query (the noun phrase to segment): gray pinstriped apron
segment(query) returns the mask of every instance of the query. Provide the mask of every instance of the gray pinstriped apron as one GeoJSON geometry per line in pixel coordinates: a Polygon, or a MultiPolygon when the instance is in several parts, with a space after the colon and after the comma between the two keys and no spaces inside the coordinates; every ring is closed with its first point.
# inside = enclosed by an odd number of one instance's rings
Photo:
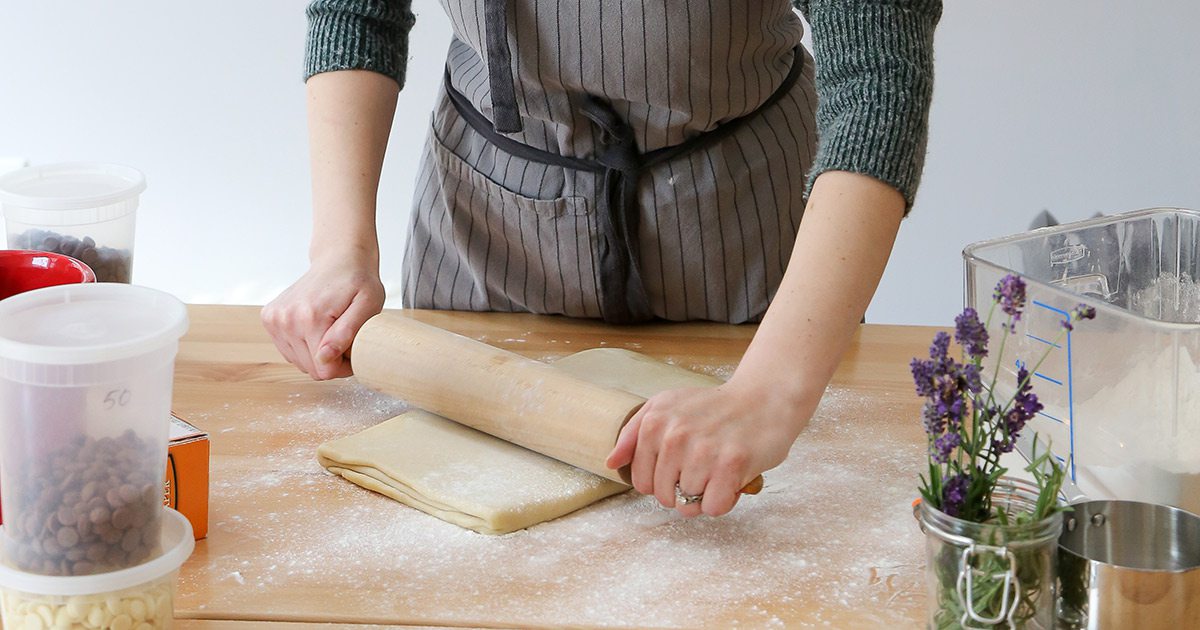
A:
{"type": "Polygon", "coordinates": [[[443,0],[455,32],[420,174],[405,265],[404,306],[458,310],[525,311],[630,322],[656,317],[671,320],[758,321],[780,283],[803,209],[802,192],[816,144],[811,60],[799,45],[803,29],[788,1],[576,0],[443,0]]]}

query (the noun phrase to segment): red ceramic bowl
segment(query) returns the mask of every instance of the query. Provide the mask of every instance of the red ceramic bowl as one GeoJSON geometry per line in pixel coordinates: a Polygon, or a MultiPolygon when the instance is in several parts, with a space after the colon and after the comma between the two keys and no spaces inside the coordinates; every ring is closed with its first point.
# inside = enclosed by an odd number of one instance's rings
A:
{"type": "Polygon", "coordinates": [[[40,288],[66,284],[96,282],[96,276],[85,263],[64,255],[39,251],[17,250],[0,250],[0,299],[4,299],[20,293],[40,288]]]}

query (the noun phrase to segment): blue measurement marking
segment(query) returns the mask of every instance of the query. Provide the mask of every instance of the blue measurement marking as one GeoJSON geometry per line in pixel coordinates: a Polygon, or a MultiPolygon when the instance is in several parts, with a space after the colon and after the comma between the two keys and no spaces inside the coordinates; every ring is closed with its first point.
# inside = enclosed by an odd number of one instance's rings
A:
{"type": "Polygon", "coordinates": [[[1033,304],[1059,314],[1065,317],[1069,318],[1070,314],[1068,312],[1035,300],[1033,304]]]}
{"type": "Polygon", "coordinates": [[[1055,422],[1062,424],[1063,420],[1040,411],[1037,414],[1045,417],[1055,422]]]}
{"type": "Polygon", "coordinates": [[[1062,386],[1063,382],[1059,380],[1053,378],[1039,372],[1035,372],[1034,375],[1057,385],[1062,386]]]}
{"type": "MultiPolygon", "coordinates": [[[[1074,436],[1075,424],[1074,420],[1073,389],[1072,385],[1073,381],[1072,342],[1072,331],[1068,330],[1066,336],[1067,365],[1068,423],[1070,452],[1073,456],[1075,443],[1074,436]]],[[[1034,299],[1034,305],[1061,315],[1066,320],[1070,320],[1070,314],[1066,311],[1049,305],[1034,299]]],[[[1070,463],[1070,474],[1072,482],[1077,482],[1076,473],[1075,459],[1072,455],[1070,463]]]]}
{"type": "Polygon", "coordinates": [[[1037,336],[1030,333],[1026,333],[1027,337],[1037,341],[1053,347],[1057,349],[1061,349],[1063,347],[1057,343],[1037,336]]]}

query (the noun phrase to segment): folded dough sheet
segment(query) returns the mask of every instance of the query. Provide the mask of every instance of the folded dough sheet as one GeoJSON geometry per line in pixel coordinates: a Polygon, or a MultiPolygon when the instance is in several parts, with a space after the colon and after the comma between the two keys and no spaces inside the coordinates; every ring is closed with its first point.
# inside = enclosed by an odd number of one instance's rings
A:
{"type": "MultiPolygon", "coordinates": [[[[356,434],[322,444],[317,453],[322,466],[356,484],[451,523],[485,534],[504,534],[556,518],[628,489],[628,487],[419,409],[413,410],[356,434]]],[[[722,383],[719,379],[671,366],[634,352],[615,349],[592,349],[555,360],[554,366],[597,384],[619,388],[647,398],[663,390],[684,387],[710,387],[722,383]]]]}

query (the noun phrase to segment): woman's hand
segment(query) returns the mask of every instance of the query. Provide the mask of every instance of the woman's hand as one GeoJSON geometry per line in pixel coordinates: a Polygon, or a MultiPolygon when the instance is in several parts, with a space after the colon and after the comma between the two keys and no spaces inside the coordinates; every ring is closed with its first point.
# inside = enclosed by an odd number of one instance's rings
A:
{"type": "Polygon", "coordinates": [[[886,265],[906,203],[896,188],[868,176],[831,170],[820,175],[814,183],[789,266],[774,299],[730,382],[714,389],[667,391],[649,400],[622,431],[606,463],[611,469],[630,464],[634,488],[687,515],[727,513],[735,505],[739,490],[755,476],[779,464],[812,414],[855,332],[886,265]],[[676,505],[675,482],[684,495],[704,495],[699,504],[676,505]]]}
{"type": "Polygon", "coordinates": [[[351,375],[348,353],[356,334],[367,319],[383,310],[384,292],[379,273],[379,248],[375,220],[376,202],[379,180],[399,87],[394,79],[371,71],[347,70],[314,74],[306,84],[313,195],[313,222],[309,271],[262,310],[262,321],[282,355],[317,381],[351,375]]]}
{"type": "Polygon", "coordinates": [[[355,336],[364,323],[382,310],[385,294],[376,265],[359,261],[341,259],[332,262],[314,261],[308,272],[262,310],[262,320],[276,346],[286,359],[316,380],[321,380],[349,376],[351,372],[348,354],[355,336]]]}
{"type": "Polygon", "coordinates": [[[624,427],[606,463],[613,470],[630,464],[633,485],[642,494],[653,494],[664,507],[673,507],[686,516],[707,515],[718,516],[729,512],[737,502],[740,491],[752,478],[782,463],[800,431],[806,425],[819,397],[806,404],[803,399],[765,384],[739,381],[736,376],[731,381],[715,388],[670,390],[652,397],[624,427]],[[685,504],[676,500],[676,483],[683,495],[703,495],[701,502],[685,504]]]}

